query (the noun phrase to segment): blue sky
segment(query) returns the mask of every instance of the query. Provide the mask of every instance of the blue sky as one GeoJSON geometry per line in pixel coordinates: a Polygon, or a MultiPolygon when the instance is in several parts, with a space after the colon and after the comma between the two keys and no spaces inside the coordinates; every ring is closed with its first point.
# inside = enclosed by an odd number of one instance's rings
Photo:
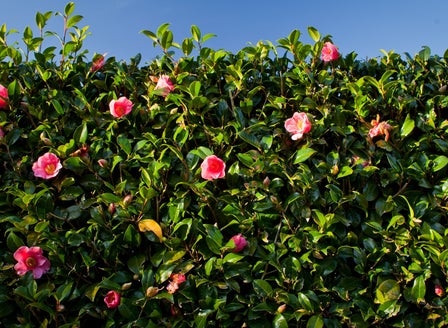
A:
{"type": "MultiPolygon", "coordinates": [[[[370,1],[348,0],[341,1],[263,0],[230,0],[224,1],[202,0],[75,0],[75,14],[83,15],[83,20],[77,25],[80,27],[89,26],[90,35],[85,42],[85,47],[91,55],[95,53],[107,53],[119,60],[127,60],[140,52],[143,57],[142,62],[149,62],[161,52],[153,48],[151,40],[139,32],[144,29],[155,31],[162,23],[171,23],[175,41],[180,43],[183,39],[190,36],[190,28],[193,24],[198,26],[203,34],[212,33],[218,36],[205,43],[208,47],[236,52],[250,43],[255,44],[261,40],[270,40],[275,44],[278,39],[288,36],[292,30],[297,29],[302,32],[300,40],[307,43],[312,43],[307,33],[307,26],[316,27],[323,36],[329,34],[343,55],[355,51],[360,59],[382,56],[381,49],[401,54],[407,52],[413,55],[426,46],[430,47],[432,54],[443,55],[448,46],[448,21],[445,17],[448,13],[448,0],[437,0],[415,1],[409,0],[380,0],[370,1]]],[[[17,0],[3,2],[0,14],[0,25],[6,23],[8,30],[17,29],[21,34],[26,26],[30,26],[37,33],[35,18],[36,11],[63,12],[65,6],[68,1],[54,0],[17,0]]],[[[51,18],[48,29],[62,35],[62,17],[56,16],[51,18]]]]}

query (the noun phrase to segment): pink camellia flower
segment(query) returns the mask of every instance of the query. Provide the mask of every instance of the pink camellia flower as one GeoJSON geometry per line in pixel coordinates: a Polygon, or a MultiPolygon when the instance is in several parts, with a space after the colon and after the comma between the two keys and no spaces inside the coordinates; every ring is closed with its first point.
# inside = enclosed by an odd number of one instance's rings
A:
{"type": "Polygon", "coordinates": [[[369,131],[368,136],[371,138],[382,135],[385,135],[385,141],[388,141],[389,137],[389,132],[392,128],[392,126],[386,122],[384,121],[380,122],[380,118],[377,114],[377,118],[371,121],[371,125],[373,126],[369,131]]]}
{"type": "Polygon", "coordinates": [[[171,280],[167,287],[167,289],[168,293],[173,294],[179,289],[179,285],[187,280],[185,275],[181,273],[176,273],[178,274],[171,274],[170,277],[171,280]]]}
{"type": "Polygon", "coordinates": [[[158,78],[155,90],[161,90],[161,92],[160,94],[165,97],[172,91],[174,90],[174,86],[170,79],[168,75],[163,75],[158,78]]]}
{"type": "Polygon", "coordinates": [[[292,134],[292,140],[297,140],[302,138],[304,134],[310,131],[311,129],[311,124],[306,113],[302,112],[301,113],[295,112],[292,117],[286,120],[284,124],[286,130],[292,134]]]}
{"type": "Polygon", "coordinates": [[[27,271],[32,271],[34,279],[39,279],[45,273],[50,269],[50,263],[48,259],[42,255],[42,249],[36,246],[29,248],[26,246],[20,246],[15,252],[13,256],[18,262],[14,267],[18,275],[23,276],[27,271]]]}
{"type": "Polygon", "coordinates": [[[91,72],[95,72],[99,70],[104,66],[105,62],[105,56],[108,54],[103,54],[105,55],[98,55],[94,56],[91,68],[90,69],[91,72]]]}
{"type": "Polygon", "coordinates": [[[225,176],[225,168],[226,166],[223,160],[214,155],[209,155],[211,156],[206,157],[201,165],[201,174],[202,178],[209,180],[221,178],[225,176]]]}
{"type": "Polygon", "coordinates": [[[444,293],[444,292],[441,286],[439,285],[435,285],[435,287],[434,291],[437,296],[442,297],[444,293]]]}
{"type": "Polygon", "coordinates": [[[130,113],[132,109],[133,105],[133,104],[130,100],[123,96],[116,100],[111,100],[109,104],[110,112],[114,117],[120,118],[130,113]]]}
{"type": "Polygon", "coordinates": [[[0,83],[0,108],[4,108],[7,107],[9,97],[8,96],[8,89],[2,85],[0,83]]]}
{"type": "Polygon", "coordinates": [[[234,242],[235,246],[233,250],[234,253],[237,253],[243,250],[247,245],[247,240],[243,237],[241,233],[232,237],[231,240],[234,242]]]}
{"type": "Polygon", "coordinates": [[[339,58],[339,53],[337,47],[330,42],[325,42],[321,52],[322,58],[323,61],[328,62],[335,60],[339,58]]]}
{"type": "Polygon", "coordinates": [[[115,291],[112,290],[107,293],[105,299],[104,297],[104,301],[107,307],[111,309],[118,307],[120,304],[121,297],[120,294],[115,291]]]}
{"type": "Polygon", "coordinates": [[[58,157],[52,153],[46,153],[39,157],[37,161],[33,163],[32,169],[35,176],[40,178],[49,179],[55,177],[59,172],[62,166],[58,157]]]}

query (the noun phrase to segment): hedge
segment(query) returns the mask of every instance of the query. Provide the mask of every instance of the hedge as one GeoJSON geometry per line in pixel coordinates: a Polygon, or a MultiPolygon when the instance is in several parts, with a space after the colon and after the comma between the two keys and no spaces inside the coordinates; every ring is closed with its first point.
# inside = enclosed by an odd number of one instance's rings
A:
{"type": "Polygon", "coordinates": [[[307,31],[314,43],[301,43],[298,29],[274,43],[262,40],[235,53],[205,47],[212,34],[203,35],[197,26],[191,26],[191,36],[176,44],[168,23],[153,31],[141,31],[160,52],[158,56],[144,65],[140,54],[125,62],[108,55],[91,55],[82,47],[89,27],[78,28],[83,16],[74,14],[74,3],[68,3],[60,14],[65,24],[62,35],[45,29],[53,13],[36,13],[37,37],[28,26],[21,37],[23,44],[6,42],[12,32],[3,25],[0,30],[0,200],[0,321],[4,327],[279,327],[441,327],[447,325],[447,285],[448,113],[448,52],[442,57],[432,54],[427,46],[414,56],[385,51],[379,58],[358,60],[355,52],[342,56],[331,39],[310,26],[307,31]],[[56,38],[60,46],[45,46],[45,42],[56,38]]]}

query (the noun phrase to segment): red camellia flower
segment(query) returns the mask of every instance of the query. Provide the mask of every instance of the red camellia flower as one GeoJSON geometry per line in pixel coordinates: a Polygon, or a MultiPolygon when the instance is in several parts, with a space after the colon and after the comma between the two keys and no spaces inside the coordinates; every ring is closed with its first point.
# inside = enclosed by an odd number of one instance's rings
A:
{"type": "Polygon", "coordinates": [[[202,178],[209,180],[221,178],[225,176],[225,168],[226,166],[223,160],[214,155],[213,155],[206,157],[201,165],[201,174],[202,178]]]}
{"type": "Polygon", "coordinates": [[[380,122],[380,118],[377,114],[377,118],[371,121],[371,125],[373,126],[369,131],[368,136],[371,138],[382,135],[385,135],[385,141],[388,141],[389,137],[389,132],[392,128],[392,126],[386,122],[384,121],[380,122]]]}
{"type": "Polygon", "coordinates": [[[238,234],[234,236],[230,239],[234,242],[235,246],[233,250],[234,253],[237,253],[244,249],[247,245],[247,240],[241,235],[243,234],[238,234]]]}
{"type": "Polygon", "coordinates": [[[110,112],[114,117],[120,118],[130,113],[132,109],[133,105],[133,104],[130,100],[123,96],[124,97],[121,97],[117,100],[111,100],[109,104],[110,112]]]}
{"type": "Polygon", "coordinates": [[[13,256],[18,262],[14,267],[18,275],[23,276],[27,272],[31,270],[35,279],[39,279],[45,273],[50,269],[50,263],[48,259],[42,255],[42,249],[36,246],[29,248],[26,246],[20,246],[16,251],[13,256]]]}
{"type": "Polygon", "coordinates": [[[8,101],[8,89],[2,85],[0,83],[0,108],[4,108],[7,107],[8,101]]]}
{"type": "Polygon", "coordinates": [[[297,140],[302,138],[304,134],[310,131],[311,129],[311,124],[306,113],[303,112],[299,113],[295,112],[292,117],[286,120],[284,125],[286,130],[292,134],[292,140],[297,140]]]}
{"type": "Polygon", "coordinates": [[[163,75],[158,78],[155,90],[161,90],[161,92],[160,94],[165,97],[172,91],[174,90],[174,86],[169,77],[170,76],[164,75],[163,75]]]}
{"type": "Polygon", "coordinates": [[[167,289],[168,293],[172,294],[176,292],[178,289],[180,284],[186,281],[186,277],[185,275],[181,273],[176,273],[178,274],[171,274],[170,277],[171,280],[167,287],[167,289]]]}
{"type": "Polygon", "coordinates": [[[62,166],[58,157],[51,153],[46,153],[37,159],[38,160],[33,164],[32,169],[35,176],[40,178],[49,179],[55,177],[58,173],[62,166]]]}
{"type": "Polygon", "coordinates": [[[339,57],[339,53],[337,47],[330,42],[325,42],[323,46],[321,56],[322,54],[322,60],[326,62],[332,61],[338,59],[339,57]]]}
{"type": "Polygon", "coordinates": [[[119,306],[121,298],[120,294],[115,291],[112,290],[107,293],[105,299],[104,297],[104,301],[107,307],[111,309],[119,306]]]}

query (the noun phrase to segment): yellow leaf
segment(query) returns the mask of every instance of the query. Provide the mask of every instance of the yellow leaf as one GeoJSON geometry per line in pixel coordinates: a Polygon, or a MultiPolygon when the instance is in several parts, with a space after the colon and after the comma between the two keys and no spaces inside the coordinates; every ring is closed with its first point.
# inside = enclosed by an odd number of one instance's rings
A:
{"type": "Polygon", "coordinates": [[[138,226],[140,232],[152,231],[159,239],[161,243],[162,241],[162,230],[160,226],[155,220],[149,219],[146,219],[139,221],[138,226]]]}

